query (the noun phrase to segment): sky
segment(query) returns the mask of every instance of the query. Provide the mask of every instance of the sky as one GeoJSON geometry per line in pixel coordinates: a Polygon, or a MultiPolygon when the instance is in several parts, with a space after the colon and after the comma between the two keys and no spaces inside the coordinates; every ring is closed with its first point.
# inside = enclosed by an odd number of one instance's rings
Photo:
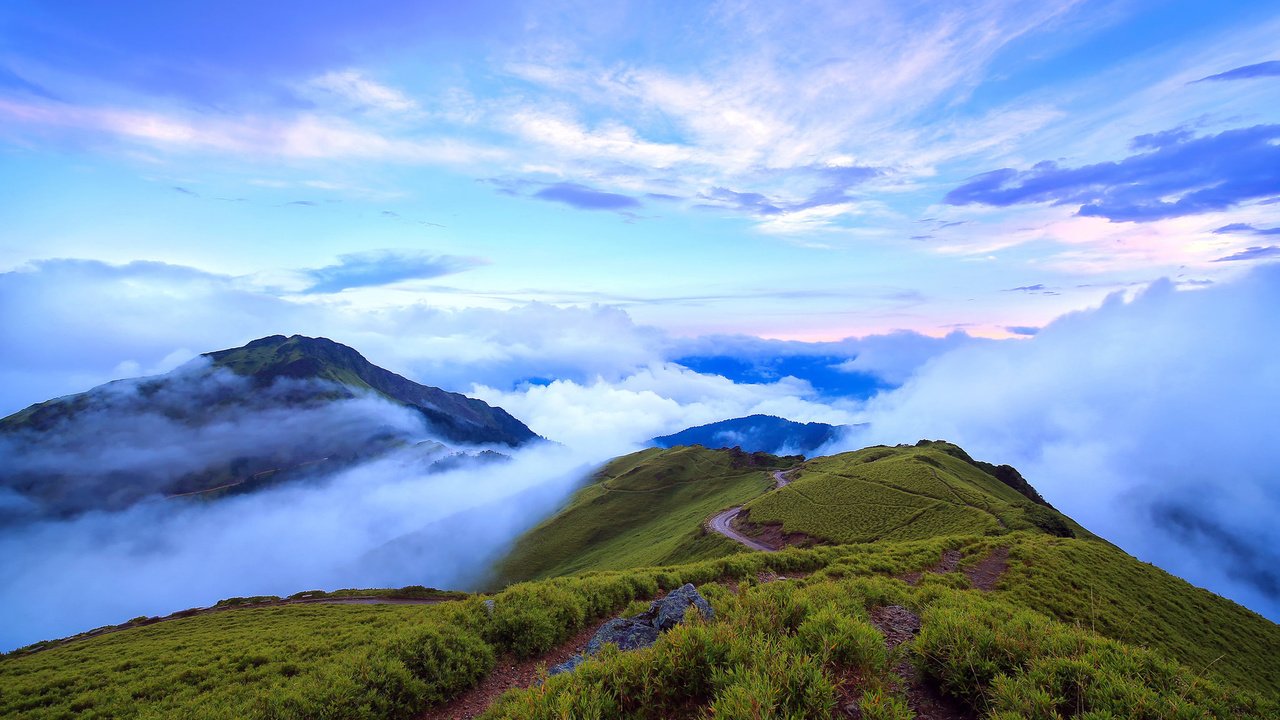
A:
{"type": "Polygon", "coordinates": [[[539,300],[557,306],[607,304],[677,335],[736,334],[824,341],[907,328],[937,337],[955,329],[1002,338],[1162,276],[1192,284],[1228,279],[1276,253],[1280,154],[1280,14],[1267,2],[971,2],[939,11],[935,3],[467,3],[257,3],[137,3],[128,13],[95,2],[17,2],[0,10],[0,271],[21,271],[46,258],[160,262],[233,278],[240,286],[300,303],[334,303],[365,310],[408,305],[508,308],[539,300]]]}
{"type": "Polygon", "coordinates": [[[333,337],[399,374],[500,405],[588,465],[690,426],[756,413],[869,428],[843,445],[949,438],[983,460],[1016,465],[1053,504],[1139,557],[1280,619],[1280,558],[1267,519],[1280,511],[1271,411],[1280,400],[1280,271],[1280,11],[1273,2],[1101,1],[587,3],[179,2],[10,1],[0,8],[0,415],[116,379],[168,372],[200,354],[276,333],[333,337]]]}

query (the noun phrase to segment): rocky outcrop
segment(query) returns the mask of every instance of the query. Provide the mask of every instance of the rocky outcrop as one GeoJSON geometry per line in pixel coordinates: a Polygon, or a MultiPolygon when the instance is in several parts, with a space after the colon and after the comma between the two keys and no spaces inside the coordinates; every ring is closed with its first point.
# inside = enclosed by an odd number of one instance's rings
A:
{"type": "Polygon", "coordinates": [[[655,643],[661,633],[671,629],[682,622],[688,608],[695,607],[705,620],[714,618],[714,611],[706,600],[692,584],[686,584],[662,598],[654,601],[646,612],[629,618],[615,618],[605,623],[590,640],[583,652],[551,668],[549,674],[553,675],[573,670],[588,658],[597,654],[608,644],[616,645],[623,652],[647,647],[655,643]]]}

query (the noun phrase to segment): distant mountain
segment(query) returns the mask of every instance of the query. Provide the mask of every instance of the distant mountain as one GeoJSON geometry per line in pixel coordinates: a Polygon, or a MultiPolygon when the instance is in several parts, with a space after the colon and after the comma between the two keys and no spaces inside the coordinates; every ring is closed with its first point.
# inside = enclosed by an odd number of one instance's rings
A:
{"type": "Polygon", "coordinates": [[[251,377],[257,387],[269,386],[279,378],[327,380],[355,391],[370,390],[388,399],[414,409],[423,416],[443,439],[470,444],[500,444],[514,447],[539,437],[525,425],[502,409],[493,407],[480,400],[417,383],[370,363],[354,349],[325,338],[277,335],[256,340],[242,347],[204,354],[217,367],[226,368],[240,375],[251,377]]]}
{"type": "Polygon", "coordinates": [[[775,454],[808,454],[840,436],[844,427],[820,423],[801,423],[774,416],[758,414],[745,417],[726,420],[686,429],[673,434],[654,438],[652,444],[661,448],[669,448],[682,445],[699,445],[713,449],[738,447],[747,452],[763,452],[775,454]]]}
{"type": "Polygon", "coordinates": [[[530,429],[503,410],[462,395],[419,384],[370,363],[354,349],[327,339],[277,335],[256,340],[242,347],[209,353],[163,376],[111,382],[82,393],[39,403],[0,421],[0,522],[75,514],[94,509],[122,509],[148,496],[214,498],[329,472],[394,450],[405,449],[422,468],[439,468],[468,459],[439,443],[421,443],[425,433],[447,443],[518,446],[538,438],[530,429]]]}

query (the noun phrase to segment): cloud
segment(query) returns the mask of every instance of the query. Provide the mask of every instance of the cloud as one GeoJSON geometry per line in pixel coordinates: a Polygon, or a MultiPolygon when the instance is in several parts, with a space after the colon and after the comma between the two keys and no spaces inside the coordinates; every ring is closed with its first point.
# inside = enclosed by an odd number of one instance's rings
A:
{"type": "Polygon", "coordinates": [[[178,193],[194,197],[200,197],[200,194],[196,192],[185,187],[179,186],[172,186],[173,190],[178,193]]]}
{"type": "Polygon", "coordinates": [[[859,372],[873,375],[892,385],[900,384],[934,358],[962,347],[990,344],[995,341],[972,337],[959,329],[941,338],[932,337],[905,331],[867,337],[856,341],[856,357],[839,365],[839,369],[845,372],[859,372]]]}
{"type": "Polygon", "coordinates": [[[1238,80],[1271,77],[1280,77],[1280,61],[1273,60],[1245,66],[1202,78],[1194,82],[1238,80]]]}
{"type": "Polygon", "coordinates": [[[1229,209],[1241,203],[1280,195],[1280,125],[1257,125],[1194,138],[1180,131],[1139,137],[1134,147],[1150,150],[1117,162],[1107,162],[1067,169],[1052,161],[1042,162],[1025,171],[1006,168],[978,175],[946,194],[945,202],[952,205],[980,204],[1001,207],[1030,203],[1050,203],[1056,205],[1078,205],[1077,215],[1119,221],[1146,222],[1229,209]]]}
{"type": "Polygon", "coordinates": [[[434,307],[418,302],[371,311],[340,293],[315,303],[312,297],[277,296],[252,278],[237,278],[164,263],[143,262],[115,265],[89,260],[41,260],[0,275],[0,334],[9,344],[0,357],[0,414],[12,413],[27,405],[88,388],[116,378],[166,371],[200,352],[239,345],[259,337],[283,333],[328,337],[359,349],[370,361],[425,384],[462,392],[476,382],[507,390],[526,378],[615,379],[662,357],[669,339],[655,328],[636,325],[623,310],[601,306],[559,308],[541,303],[523,303],[507,309],[481,308],[453,309],[434,307]]]}
{"type": "Polygon", "coordinates": [[[1212,262],[1226,262],[1256,260],[1276,257],[1280,257],[1280,247],[1276,246],[1254,246],[1228,256],[1220,257],[1212,262]]]}
{"type": "MultiPolygon", "coordinates": [[[[90,513],[68,521],[48,521],[0,530],[0,609],[9,621],[0,626],[0,651],[146,615],[161,615],[235,596],[284,595],[315,588],[430,586],[475,590],[487,569],[516,536],[556,508],[604,456],[580,454],[547,445],[515,452],[512,462],[465,466],[444,472],[428,471],[411,450],[368,462],[330,476],[207,503],[155,500],[115,513],[90,513]]],[[[271,429],[262,423],[244,425],[242,432],[271,429]]],[[[153,443],[136,450],[162,449],[153,443]]]]}
{"type": "Polygon", "coordinates": [[[641,203],[633,197],[625,195],[597,190],[575,183],[562,182],[550,185],[532,194],[534,198],[566,204],[579,209],[594,210],[622,211],[640,207],[641,203]]]}
{"type": "Polygon", "coordinates": [[[417,103],[400,91],[371,80],[357,70],[330,71],[310,81],[309,86],[355,106],[356,109],[398,113],[408,112],[417,109],[417,103]]]}
{"type": "Polygon", "coordinates": [[[1118,292],[1096,309],[1064,315],[1027,340],[964,347],[932,359],[899,389],[872,398],[861,417],[872,424],[847,446],[943,438],[959,443],[974,456],[1016,466],[1048,500],[1091,529],[1143,559],[1236,600],[1272,618],[1280,618],[1280,602],[1256,568],[1280,566],[1280,532],[1273,520],[1280,507],[1280,485],[1274,480],[1280,447],[1273,439],[1275,398],[1280,397],[1280,316],[1280,266],[1265,265],[1235,281],[1193,290],[1177,290],[1172,282],[1160,281],[1128,301],[1118,292]],[[1230,532],[1230,541],[1214,528],[1230,532]]]}
{"type": "Polygon", "coordinates": [[[1007,331],[1013,334],[1023,336],[1033,336],[1039,333],[1040,329],[1039,327],[1029,326],[1005,326],[1007,331]]]}
{"type": "Polygon", "coordinates": [[[313,283],[304,291],[308,293],[335,293],[346,289],[380,286],[407,280],[433,278],[461,272],[485,265],[487,261],[476,258],[392,250],[378,250],[341,255],[337,264],[305,271],[304,275],[313,283]]]}
{"type": "Polygon", "coordinates": [[[650,438],[721,420],[755,414],[769,414],[803,422],[846,423],[853,417],[848,412],[820,399],[813,387],[803,380],[788,376],[769,383],[736,383],[721,376],[698,373],[673,363],[654,363],[612,382],[599,378],[587,383],[561,379],[544,385],[531,385],[505,393],[479,385],[472,394],[492,404],[498,404],[524,421],[534,432],[572,447],[589,447],[619,454],[638,447],[650,438]]]}
{"type": "Polygon", "coordinates": [[[1218,228],[1213,231],[1214,234],[1249,234],[1263,236],[1269,236],[1280,235],[1280,227],[1266,228],[1259,228],[1253,225],[1245,223],[1233,223],[1218,228]]]}

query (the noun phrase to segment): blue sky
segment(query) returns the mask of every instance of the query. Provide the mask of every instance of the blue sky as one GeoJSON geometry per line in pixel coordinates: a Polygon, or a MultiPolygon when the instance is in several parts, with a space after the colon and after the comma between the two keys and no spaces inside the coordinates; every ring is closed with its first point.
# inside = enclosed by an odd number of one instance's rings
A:
{"type": "Polygon", "coordinates": [[[421,303],[443,308],[605,304],[678,335],[725,333],[826,340],[906,328],[940,336],[956,328],[1000,338],[1166,275],[1192,288],[1228,279],[1277,254],[1274,230],[1280,223],[1280,11],[1266,2],[975,2],[940,10],[935,3],[467,3],[274,3],[134,3],[130,12],[94,2],[10,2],[0,9],[0,271],[22,270],[45,258],[163,262],[229,277],[247,291],[371,312],[421,303]]]}

